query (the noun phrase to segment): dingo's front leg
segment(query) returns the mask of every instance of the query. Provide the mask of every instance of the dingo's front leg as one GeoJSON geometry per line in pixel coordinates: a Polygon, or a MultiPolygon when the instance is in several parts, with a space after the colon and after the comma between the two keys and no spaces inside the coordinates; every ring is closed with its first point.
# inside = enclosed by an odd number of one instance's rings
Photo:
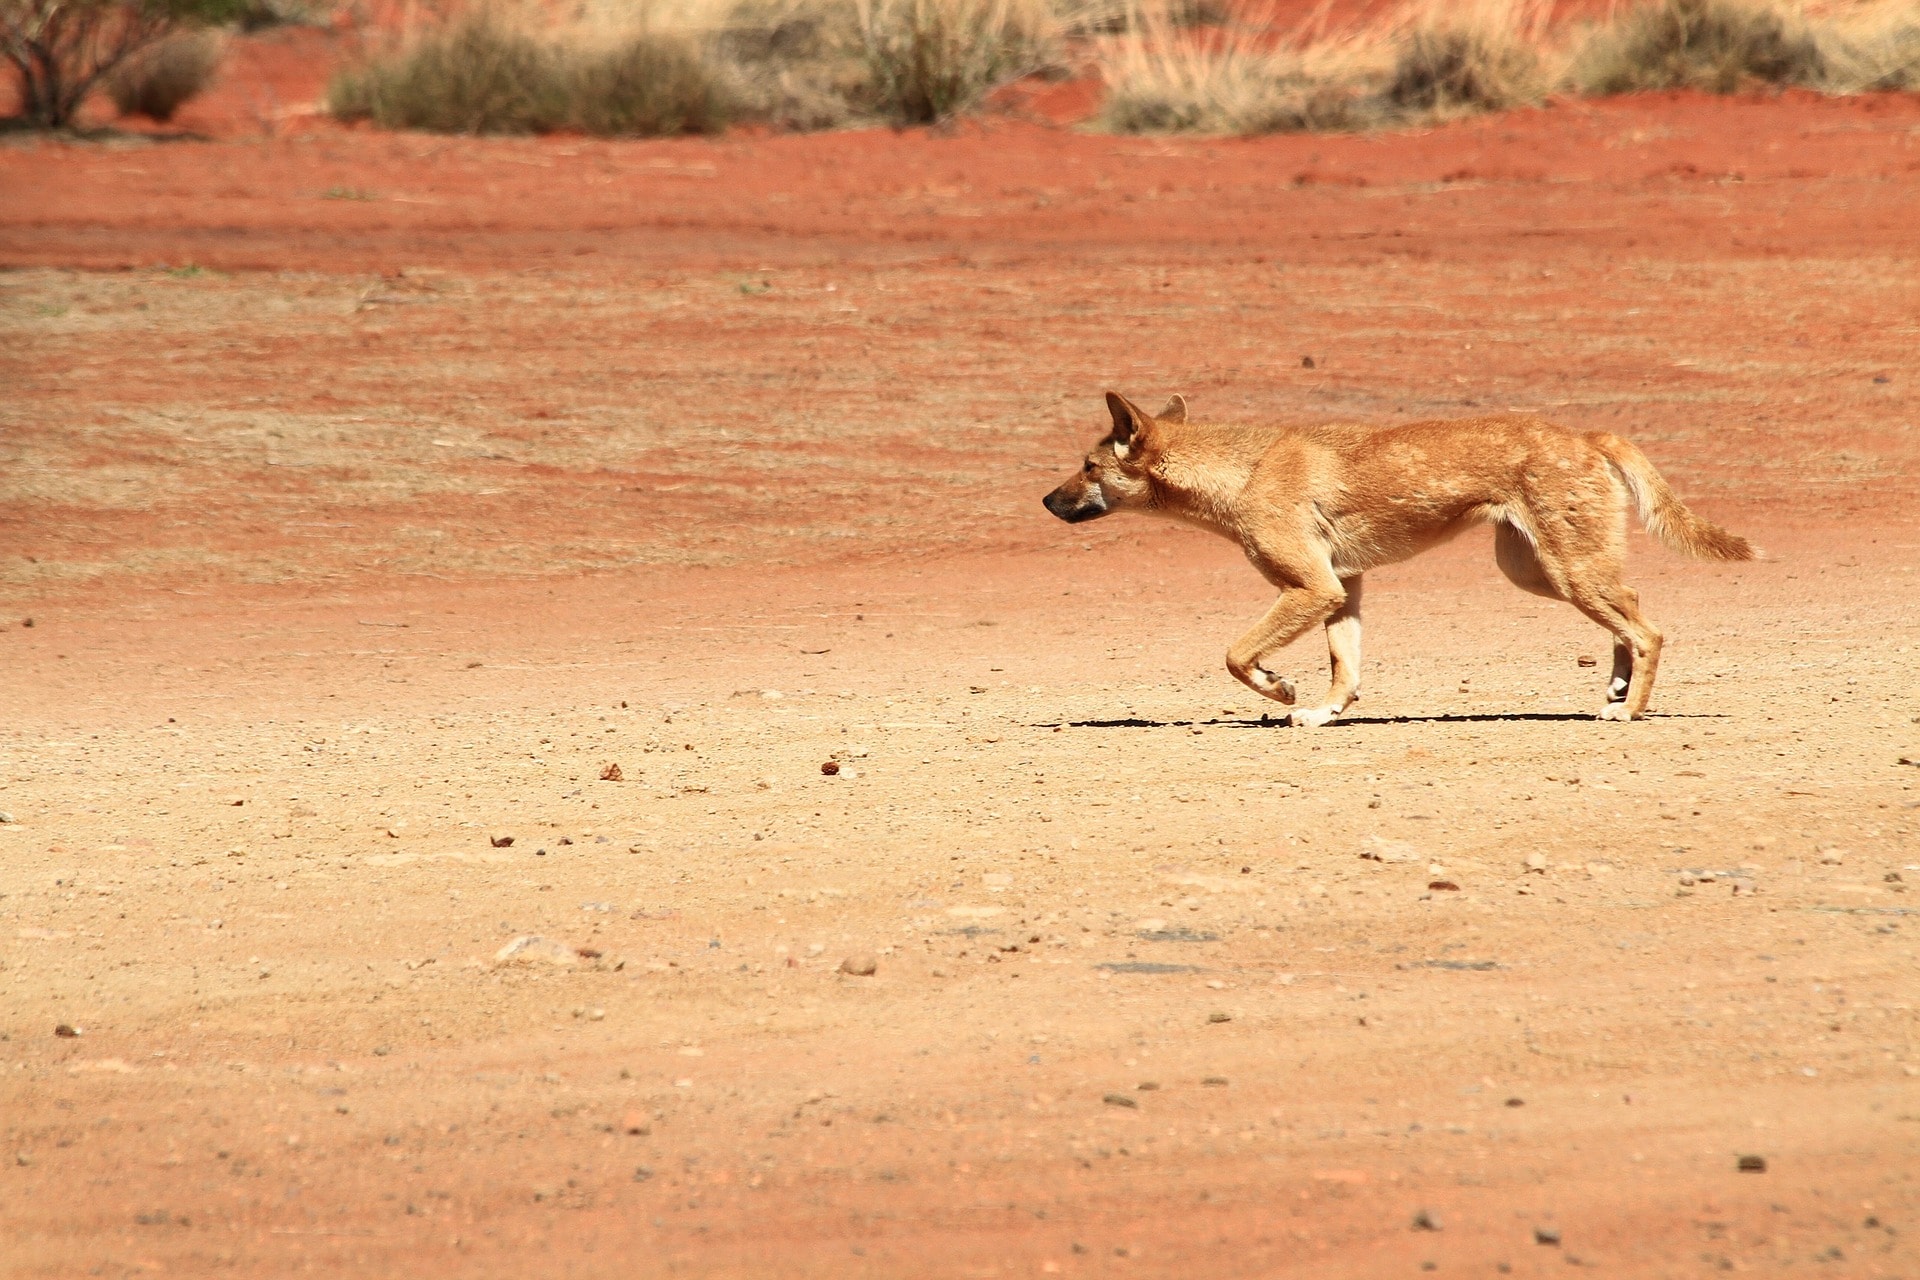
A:
{"type": "MultiPolygon", "coordinates": [[[[1229,672],[1260,695],[1290,706],[1297,698],[1294,682],[1269,670],[1264,661],[1307,630],[1344,607],[1347,593],[1337,584],[1331,587],[1300,587],[1287,589],[1258,624],[1232,646],[1226,658],[1229,672]]],[[[1296,724],[1323,724],[1339,711],[1321,715],[1325,707],[1309,712],[1294,712],[1289,719],[1296,724]]],[[[1351,697],[1338,708],[1344,710],[1351,697]]]]}
{"type": "Polygon", "coordinates": [[[1313,726],[1325,725],[1341,715],[1359,698],[1361,651],[1361,603],[1362,579],[1357,576],[1341,582],[1346,594],[1346,600],[1325,622],[1331,666],[1331,682],[1326,702],[1319,707],[1297,710],[1290,715],[1292,723],[1313,726]]]}

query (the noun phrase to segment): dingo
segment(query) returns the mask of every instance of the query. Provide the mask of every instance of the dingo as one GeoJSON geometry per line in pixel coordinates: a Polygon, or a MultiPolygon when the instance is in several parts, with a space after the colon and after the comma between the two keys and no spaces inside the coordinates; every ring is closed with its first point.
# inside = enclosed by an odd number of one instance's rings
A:
{"type": "Polygon", "coordinates": [[[1296,687],[1264,664],[1314,624],[1324,624],[1331,658],[1331,687],[1323,705],[1290,713],[1291,724],[1325,725],[1359,698],[1362,574],[1368,569],[1405,560],[1480,522],[1495,525],[1495,558],[1507,578],[1526,591],[1570,603],[1614,636],[1612,670],[1600,718],[1630,721],[1646,712],[1663,637],[1639,612],[1636,592],[1622,583],[1626,499],[1631,496],[1647,529],[1675,550],[1720,561],[1752,559],[1749,542],[1689,512],[1638,448],[1613,434],[1577,435],[1534,416],[1501,415],[1380,427],[1339,424],[1294,429],[1189,423],[1179,395],[1155,418],[1114,392],[1106,395],[1113,428],[1087,455],[1080,472],[1044,498],[1049,512],[1071,523],[1130,508],[1179,518],[1233,540],[1281,595],[1266,615],[1228,650],[1228,671],[1254,691],[1291,706],[1296,687]]]}

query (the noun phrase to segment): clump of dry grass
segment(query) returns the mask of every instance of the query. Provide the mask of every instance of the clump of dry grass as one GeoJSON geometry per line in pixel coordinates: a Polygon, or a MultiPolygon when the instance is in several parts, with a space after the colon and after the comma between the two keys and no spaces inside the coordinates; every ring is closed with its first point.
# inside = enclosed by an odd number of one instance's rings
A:
{"type": "Polygon", "coordinates": [[[1443,6],[1436,4],[1415,15],[1393,39],[1396,49],[1392,73],[1380,94],[1398,115],[1418,117],[1505,110],[1541,102],[1548,91],[1545,27],[1550,5],[1542,0],[1481,0],[1477,3],[1443,6]]]}
{"type": "Polygon", "coordinates": [[[1831,93],[1920,90],[1920,4],[1913,0],[1883,0],[1835,12],[1814,29],[1824,61],[1825,77],[1821,87],[1831,93]]]}
{"type": "Polygon", "coordinates": [[[226,38],[217,30],[197,30],[177,33],[143,49],[117,66],[106,78],[105,86],[121,117],[139,115],[164,123],[171,120],[180,107],[209,88],[226,54],[226,38]]]}
{"type": "Polygon", "coordinates": [[[858,46],[868,74],[868,92],[879,111],[906,123],[931,123],[967,109],[1000,83],[1037,69],[1055,56],[1063,23],[1047,0],[856,0],[858,46]]]}
{"type": "Polygon", "coordinates": [[[1257,23],[1223,29],[1199,40],[1148,14],[1106,52],[1101,63],[1110,94],[1101,123],[1116,132],[1185,131],[1220,133],[1357,129],[1539,103],[1551,80],[1544,38],[1549,0],[1473,0],[1463,4],[1423,0],[1360,26],[1330,30],[1314,24],[1281,34],[1257,23]]]}
{"type": "Polygon", "coordinates": [[[634,136],[707,132],[723,128],[733,104],[724,74],[712,65],[692,38],[677,32],[639,30],[616,36],[577,31],[554,37],[537,35],[497,11],[481,10],[430,29],[402,47],[342,72],[329,87],[329,107],[341,119],[368,119],[384,127],[467,134],[525,134],[571,129],[593,134],[634,136]]]}
{"type": "Polygon", "coordinates": [[[1799,11],[1771,0],[1650,0],[1589,31],[1578,46],[1567,74],[1575,91],[1600,96],[1647,90],[1688,88],[1727,93],[1755,83],[1818,86],[1827,79],[1827,63],[1814,28],[1799,11]]]}
{"type": "Polygon", "coordinates": [[[1108,90],[1098,125],[1119,133],[1187,132],[1232,134],[1360,128],[1370,121],[1368,97],[1346,77],[1331,74],[1296,51],[1269,49],[1250,39],[1230,37],[1217,42],[1197,42],[1153,34],[1125,38],[1104,54],[1101,66],[1108,90]]]}

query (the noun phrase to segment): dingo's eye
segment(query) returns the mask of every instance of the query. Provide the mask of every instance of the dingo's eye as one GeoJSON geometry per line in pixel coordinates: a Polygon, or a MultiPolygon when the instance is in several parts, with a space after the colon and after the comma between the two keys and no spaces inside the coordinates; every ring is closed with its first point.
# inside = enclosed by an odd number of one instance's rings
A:
{"type": "Polygon", "coordinates": [[[1091,474],[1095,469],[1095,463],[1090,459],[1083,462],[1083,474],[1091,474]]]}

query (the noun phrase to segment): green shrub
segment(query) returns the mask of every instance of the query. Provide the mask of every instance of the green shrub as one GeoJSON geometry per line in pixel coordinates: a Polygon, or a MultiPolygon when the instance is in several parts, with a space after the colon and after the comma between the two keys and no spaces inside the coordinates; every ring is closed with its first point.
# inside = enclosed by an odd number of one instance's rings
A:
{"type": "Polygon", "coordinates": [[[1825,61],[1814,33],[1795,15],[1763,0],[1653,0],[1590,32],[1575,54],[1568,76],[1576,90],[1593,96],[1684,87],[1728,94],[1755,82],[1782,85],[1818,85],[1825,79],[1825,61]]]}

